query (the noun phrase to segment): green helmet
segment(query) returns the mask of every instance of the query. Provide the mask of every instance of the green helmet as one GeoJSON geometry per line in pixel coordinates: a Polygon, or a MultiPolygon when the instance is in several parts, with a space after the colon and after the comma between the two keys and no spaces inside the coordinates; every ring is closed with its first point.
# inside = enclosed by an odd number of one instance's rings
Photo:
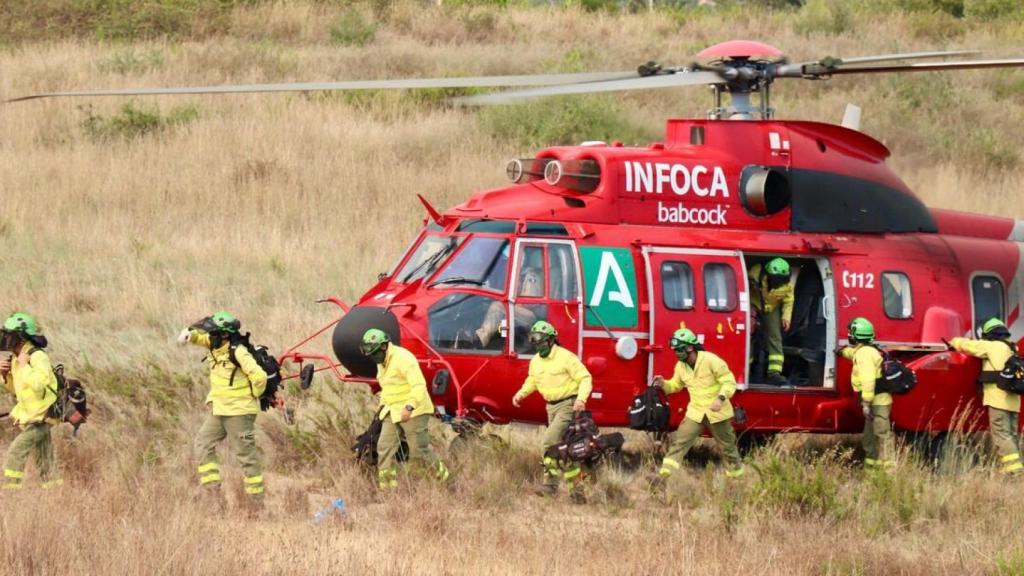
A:
{"type": "Polygon", "coordinates": [[[696,335],[689,329],[682,328],[675,331],[669,341],[670,347],[674,350],[678,350],[690,346],[699,346],[699,341],[696,335]]]}
{"type": "Polygon", "coordinates": [[[788,277],[790,274],[790,265],[784,258],[775,258],[767,262],[764,269],[768,275],[777,276],[784,276],[788,277]]]}
{"type": "Polygon", "coordinates": [[[390,338],[383,330],[372,328],[365,332],[362,338],[362,343],[360,347],[363,354],[368,356],[378,351],[386,344],[390,342],[390,338]]]}
{"type": "Polygon", "coordinates": [[[25,337],[30,336],[40,336],[41,334],[37,322],[28,314],[18,312],[13,314],[7,318],[3,325],[3,330],[20,334],[25,337]]]}
{"type": "Polygon", "coordinates": [[[872,323],[865,318],[861,317],[856,317],[848,324],[848,339],[852,342],[863,342],[870,343],[874,341],[875,333],[872,323]]]}
{"type": "Polygon", "coordinates": [[[536,321],[530,329],[530,334],[540,334],[551,337],[557,337],[558,334],[556,329],[549,323],[545,321],[536,321]]]}
{"type": "Polygon", "coordinates": [[[996,318],[991,318],[984,323],[982,327],[982,334],[987,335],[1001,327],[1004,331],[1008,329],[1005,324],[1000,319],[996,318]]]}

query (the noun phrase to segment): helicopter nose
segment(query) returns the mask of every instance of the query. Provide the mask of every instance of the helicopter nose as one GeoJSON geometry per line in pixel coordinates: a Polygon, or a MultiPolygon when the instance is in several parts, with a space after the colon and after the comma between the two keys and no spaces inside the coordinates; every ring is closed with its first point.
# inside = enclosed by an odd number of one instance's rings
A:
{"type": "Polygon", "coordinates": [[[400,335],[399,324],[395,315],[385,308],[378,307],[356,306],[351,309],[335,327],[332,337],[332,347],[337,360],[352,374],[363,377],[375,377],[377,372],[375,363],[363,354],[360,349],[362,338],[366,331],[372,328],[383,330],[393,342],[400,345],[400,335]]]}

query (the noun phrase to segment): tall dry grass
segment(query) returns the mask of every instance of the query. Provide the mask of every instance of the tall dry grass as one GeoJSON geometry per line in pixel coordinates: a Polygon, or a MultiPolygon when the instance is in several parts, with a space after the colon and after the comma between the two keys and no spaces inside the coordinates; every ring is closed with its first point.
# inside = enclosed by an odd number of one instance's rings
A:
{"type": "MultiPolygon", "coordinates": [[[[54,100],[0,107],[0,312],[26,308],[42,320],[57,359],[91,384],[96,416],[76,441],[58,441],[69,486],[51,495],[34,490],[0,499],[0,573],[452,573],[563,573],[1012,574],[1024,572],[1024,549],[1012,515],[1014,489],[977,465],[950,476],[934,476],[908,457],[894,486],[864,481],[843,446],[789,441],[753,456],[762,472],[731,488],[715,473],[691,470],[664,500],[646,495],[643,478],[653,464],[602,473],[586,508],[535,500],[525,488],[536,476],[536,431],[514,431],[511,447],[483,445],[462,460],[454,496],[422,483],[379,502],[368,479],[349,461],[347,446],[369,415],[374,400],[361,388],[336,389],[323,379],[310,394],[290,396],[299,424],[288,426],[277,413],[260,419],[260,441],[267,454],[270,517],[250,523],[234,508],[215,516],[193,498],[189,441],[201,422],[205,383],[198,352],[171,345],[179,327],[218,308],[232,309],[261,340],[279,349],[332,316],[315,298],[333,293],[352,300],[394,262],[415,234],[424,216],[415,192],[446,208],[474,191],[503,184],[505,158],[534,152],[491,131],[503,112],[451,109],[432,95],[371,94],[140,98],[129,116],[118,99],[54,100]],[[337,495],[351,502],[349,526],[308,527],[308,514],[337,495]],[[141,130],[129,139],[124,122],[141,130]]],[[[755,8],[626,14],[547,8],[453,7],[429,10],[410,3],[355,7],[376,27],[374,39],[363,47],[333,44],[342,7],[331,3],[265,3],[237,6],[213,30],[178,40],[107,43],[72,34],[49,42],[11,44],[0,50],[0,95],[73,88],[625,69],[651,58],[682,64],[706,44],[734,37],[765,38],[797,59],[968,46],[1008,56],[1024,37],[1020,22],[965,22],[935,13],[848,11],[844,21],[833,12],[773,12],[755,8]]],[[[778,83],[775,101],[780,117],[838,121],[848,100],[865,106],[865,129],[893,149],[892,164],[926,201],[939,206],[1024,217],[1020,177],[1024,78],[1019,71],[778,83]]],[[[698,90],[624,94],[603,99],[592,109],[657,140],[664,117],[703,115],[707,95],[698,90]]]]}

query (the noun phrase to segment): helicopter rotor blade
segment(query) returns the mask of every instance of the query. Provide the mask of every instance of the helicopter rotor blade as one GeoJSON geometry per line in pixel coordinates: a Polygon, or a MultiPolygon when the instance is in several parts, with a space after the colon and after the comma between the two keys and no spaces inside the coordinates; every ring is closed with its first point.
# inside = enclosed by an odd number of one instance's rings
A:
{"type": "Polygon", "coordinates": [[[531,89],[453,98],[454,103],[462,105],[488,105],[513,103],[526,99],[562,95],[598,93],[628,90],[666,88],[683,86],[721,84],[728,83],[719,73],[707,71],[683,71],[646,76],[624,79],[585,83],[578,83],[531,89]]]}
{"type": "Polygon", "coordinates": [[[947,62],[936,62],[892,65],[886,66],[873,66],[842,68],[837,69],[829,74],[889,73],[894,72],[919,72],[949,70],[981,69],[1011,67],[1024,67],[1024,58],[1010,59],[965,61],[947,62]]]}
{"type": "Polygon", "coordinates": [[[843,65],[900,60],[935,58],[957,56],[966,56],[980,54],[979,50],[954,50],[950,51],[932,51],[909,53],[894,53],[894,54],[844,58],[840,59],[843,65]]]}
{"type": "Polygon", "coordinates": [[[636,71],[492,76],[393,80],[371,80],[324,82],[229,85],[187,87],[132,88],[103,90],[69,91],[43,93],[9,99],[3,102],[8,103],[37,99],[63,97],[171,95],[261,93],[286,92],[366,90],[465,88],[493,88],[559,85],[579,83],[583,84],[638,77],[636,71]]]}

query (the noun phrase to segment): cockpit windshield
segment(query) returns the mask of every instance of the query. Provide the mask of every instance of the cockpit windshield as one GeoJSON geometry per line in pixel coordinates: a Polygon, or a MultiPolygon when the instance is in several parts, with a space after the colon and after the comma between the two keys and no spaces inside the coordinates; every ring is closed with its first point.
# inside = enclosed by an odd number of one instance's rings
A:
{"type": "Polygon", "coordinates": [[[464,236],[427,235],[423,240],[409,259],[395,277],[398,282],[409,283],[432,274],[443,264],[447,257],[459,247],[465,238],[464,236]]]}
{"type": "Polygon", "coordinates": [[[430,286],[463,286],[467,285],[504,293],[509,259],[509,243],[507,239],[490,237],[477,237],[470,240],[468,244],[462,249],[430,284],[430,286]]]}

